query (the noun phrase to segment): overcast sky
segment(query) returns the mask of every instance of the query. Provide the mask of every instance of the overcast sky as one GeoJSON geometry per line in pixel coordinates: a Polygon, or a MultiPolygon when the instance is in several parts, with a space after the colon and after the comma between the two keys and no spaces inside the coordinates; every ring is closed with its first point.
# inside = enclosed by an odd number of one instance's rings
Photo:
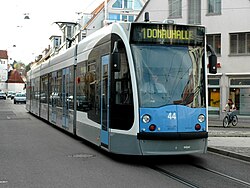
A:
{"type": "Polygon", "coordinates": [[[49,37],[52,35],[60,34],[60,31],[57,25],[52,23],[58,21],[66,21],[75,22],[81,17],[75,13],[80,12],[89,13],[100,4],[103,0],[68,0],[70,1],[54,0],[47,1],[41,0],[9,0],[1,2],[0,21],[1,24],[0,29],[0,50],[8,50],[8,54],[13,60],[20,61],[27,64],[34,60],[35,56],[41,54],[44,49],[50,44],[49,37]],[[28,14],[30,18],[29,20],[24,19],[24,14],[28,14]],[[12,47],[15,45],[17,47],[12,47]]]}

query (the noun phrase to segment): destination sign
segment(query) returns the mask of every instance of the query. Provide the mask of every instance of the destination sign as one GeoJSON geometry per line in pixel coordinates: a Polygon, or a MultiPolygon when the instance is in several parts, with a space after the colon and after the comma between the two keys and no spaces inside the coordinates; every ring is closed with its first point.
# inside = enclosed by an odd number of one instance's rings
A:
{"type": "Polygon", "coordinates": [[[178,45],[193,45],[200,46],[204,44],[205,36],[205,29],[204,27],[196,26],[176,25],[170,24],[162,24],[142,23],[132,23],[131,33],[131,37],[130,39],[131,43],[157,43],[161,44],[178,45]]]}
{"type": "Polygon", "coordinates": [[[153,39],[151,38],[158,39],[171,39],[188,40],[192,40],[193,38],[193,31],[179,30],[172,30],[160,29],[142,28],[143,38],[144,39],[153,39]]]}

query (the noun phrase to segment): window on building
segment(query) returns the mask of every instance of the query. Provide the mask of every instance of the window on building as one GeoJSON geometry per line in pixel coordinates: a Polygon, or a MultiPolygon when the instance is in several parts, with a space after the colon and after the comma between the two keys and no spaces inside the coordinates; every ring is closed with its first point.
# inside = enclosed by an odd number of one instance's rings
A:
{"type": "Polygon", "coordinates": [[[135,0],[134,3],[134,10],[141,10],[143,6],[140,0],[135,0]]]}
{"type": "Polygon", "coordinates": [[[109,20],[111,20],[120,21],[120,17],[121,15],[120,14],[116,14],[110,13],[109,16],[109,20]]]}
{"type": "Polygon", "coordinates": [[[169,0],[169,18],[178,18],[182,17],[182,0],[169,0]]]}
{"type": "Polygon", "coordinates": [[[208,14],[221,14],[221,0],[208,0],[208,14]]]}
{"type": "Polygon", "coordinates": [[[114,4],[113,3],[112,8],[122,8],[122,1],[124,0],[116,0],[114,4]]]}
{"type": "Polygon", "coordinates": [[[207,35],[207,44],[211,45],[215,51],[217,55],[221,55],[221,34],[211,34],[207,35]]]}
{"type": "Polygon", "coordinates": [[[188,23],[191,24],[201,24],[201,1],[199,0],[189,0],[188,3],[188,23]]]}
{"type": "Polygon", "coordinates": [[[114,4],[113,3],[112,8],[117,9],[130,9],[139,10],[143,7],[141,1],[139,0],[116,0],[114,4]]]}
{"type": "Polygon", "coordinates": [[[66,37],[68,38],[72,38],[74,34],[74,26],[72,25],[68,25],[66,28],[66,37]]]}
{"type": "Polygon", "coordinates": [[[120,21],[126,21],[133,22],[134,20],[134,16],[130,15],[116,14],[114,14],[110,13],[109,16],[109,20],[120,21]]]}
{"type": "Polygon", "coordinates": [[[236,86],[243,85],[241,86],[246,85],[250,85],[250,79],[245,78],[243,79],[230,79],[230,85],[238,85],[236,86]]]}
{"type": "Polygon", "coordinates": [[[214,78],[216,79],[208,79],[208,111],[209,115],[219,115],[220,111],[220,84],[220,79],[214,78]]]}
{"type": "Polygon", "coordinates": [[[54,47],[59,47],[61,42],[60,39],[61,38],[55,38],[54,45],[54,47]]]}
{"type": "Polygon", "coordinates": [[[126,21],[133,22],[134,20],[134,16],[124,15],[122,15],[122,21],[126,21]]]}
{"type": "Polygon", "coordinates": [[[243,78],[231,78],[230,81],[229,92],[230,90],[229,96],[234,102],[238,111],[239,114],[241,115],[245,115],[249,116],[250,114],[250,79],[246,77],[241,77],[243,78]]]}
{"type": "Polygon", "coordinates": [[[230,35],[230,54],[233,55],[249,55],[250,53],[250,33],[233,33],[231,34],[230,35]]]}
{"type": "Polygon", "coordinates": [[[124,0],[124,8],[127,9],[132,9],[133,7],[132,8],[133,2],[132,0],[124,0]]]}
{"type": "Polygon", "coordinates": [[[208,85],[215,86],[219,86],[219,81],[221,80],[217,79],[208,79],[208,85]]]}

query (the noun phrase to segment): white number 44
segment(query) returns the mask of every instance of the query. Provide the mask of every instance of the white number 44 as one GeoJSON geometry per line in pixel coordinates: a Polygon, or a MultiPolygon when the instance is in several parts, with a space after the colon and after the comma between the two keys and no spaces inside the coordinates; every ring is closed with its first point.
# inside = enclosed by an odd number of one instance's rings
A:
{"type": "Polygon", "coordinates": [[[176,120],[176,113],[175,112],[173,113],[170,112],[168,115],[168,119],[172,120],[172,119],[176,120]]]}

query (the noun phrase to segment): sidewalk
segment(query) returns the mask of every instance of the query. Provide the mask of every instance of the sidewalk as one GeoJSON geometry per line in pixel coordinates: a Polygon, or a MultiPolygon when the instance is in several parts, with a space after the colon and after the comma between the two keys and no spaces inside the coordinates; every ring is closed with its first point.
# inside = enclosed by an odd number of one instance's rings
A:
{"type": "Polygon", "coordinates": [[[209,119],[209,130],[208,147],[208,151],[214,152],[231,157],[232,157],[250,162],[250,118],[247,118],[239,117],[239,121],[236,127],[237,129],[234,130],[226,128],[223,128],[221,119],[213,117],[209,119]],[[242,129],[242,131],[238,129],[238,128],[243,128],[242,129]],[[220,128],[222,129],[217,129],[220,128]]]}
{"type": "MultiPolygon", "coordinates": [[[[238,116],[238,123],[236,127],[241,128],[250,128],[250,116],[248,117],[236,115],[238,116]]],[[[209,125],[208,123],[209,127],[223,127],[223,120],[221,119],[218,118],[220,117],[212,117],[214,116],[208,118],[209,125]]]]}

